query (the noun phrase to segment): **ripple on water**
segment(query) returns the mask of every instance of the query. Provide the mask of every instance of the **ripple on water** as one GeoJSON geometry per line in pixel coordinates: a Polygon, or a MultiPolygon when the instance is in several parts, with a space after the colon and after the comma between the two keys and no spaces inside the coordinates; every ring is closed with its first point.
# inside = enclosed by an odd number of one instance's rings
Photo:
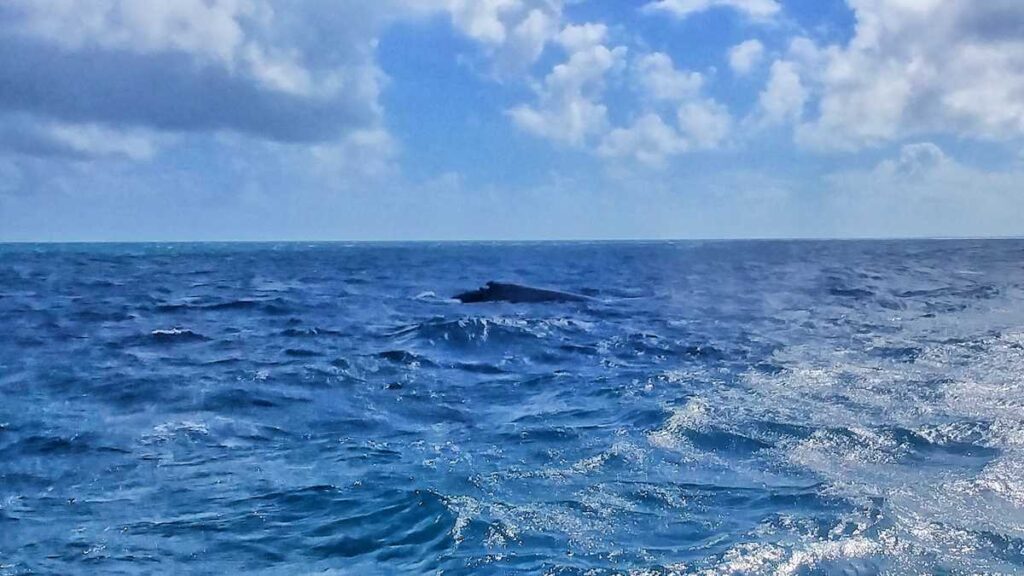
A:
{"type": "Polygon", "coordinates": [[[645,574],[1008,574],[1024,572],[1024,308],[1024,269],[1018,265],[1024,242],[958,243],[673,243],[521,245],[158,245],[0,248],[0,319],[11,336],[0,343],[0,573],[645,574]],[[582,286],[602,300],[585,306],[462,306],[446,297],[492,278],[570,289],[582,286]]]}

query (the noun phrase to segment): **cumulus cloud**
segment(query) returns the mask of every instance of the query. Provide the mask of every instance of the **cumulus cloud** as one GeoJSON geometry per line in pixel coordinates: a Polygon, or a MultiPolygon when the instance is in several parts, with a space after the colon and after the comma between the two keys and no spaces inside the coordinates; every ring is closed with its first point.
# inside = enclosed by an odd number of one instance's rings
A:
{"type": "Polygon", "coordinates": [[[379,181],[398,172],[395,162],[399,145],[385,129],[375,128],[355,131],[336,141],[314,145],[308,150],[312,166],[324,182],[345,186],[354,180],[361,183],[379,181]]]}
{"type": "Polygon", "coordinates": [[[763,57],[764,53],[764,46],[758,39],[751,39],[734,46],[728,51],[728,60],[730,67],[735,74],[739,76],[744,76],[748,74],[759,64],[763,57]]]}
{"type": "Polygon", "coordinates": [[[661,12],[669,14],[677,18],[683,18],[715,8],[729,8],[737,11],[752,19],[769,19],[781,11],[781,5],[775,0],[656,0],[647,4],[642,8],[646,12],[661,12]]]}
{"type": "Polygon", "coordinates": [[[719,147],[727,138],[731,132],[733,121],[731,115],[726,107],[712,99],[706,98],[683,103],[677,111],[677,118],[682,133],[688,137],[694,147],[701,149],[713,149],[719,147]]]}
{"type": "Polygon", "coordinates": [[[664,53],[658,52],[644,55],[637,59],[634,65],[634,72],[637,84],[642,94],[657,101],[678,102],[693,96],[701,90],[704,80],[700,73],[678,70],[669,56],[664,53]]]}
{"type": "Polygon", "coordinates": [[[968,0],[926,0],[912,3],[905,0],[848,0],[857,22],[853,36],[845,45],[816,46],[805,40],[794,44],[779,75],[772,75],[777,88],[797,85],[792,76],[797,73],[816,103],[817,113],[797,127],[798,142],[814,148],[852,150],[927,134],[942,133],[977,139],[1000,140],[1024,137],[1024,7],[1024,3],[1013,0],[975,2],[968,0]]]}
{"type": "Polygon", "coordinates": [[[584,23],[579,25],[571,24],[567,25],[557,36],[557,42],[566,50],[570,53],[578,52],[605,43],[608,35],[607,27],[603,24],[597,23],[584,23]]]}
{"type": "Polygon", "coordinates": [[[787,121],[796,121],[801,118],[808,98],[808,92],[802,82],[797,66],[793,62],[782,60],[772,63],[769,79],[766,86],[759,96],[759,101],[761,120],[768,125],[778,124],[787,121]]]}
{"type": "MultiPolygon", "coordinates": [[[[362,30],[355,26],[333,28],[332,42],[311,43],[309,39],[322,34],[318,20],[335,20],[316,11],[325,7],[311,1],[285,18],[269,0],[13,0],[0,6],[0,109],[67,125],[104,125],[110,130],[142,129],[183,132],[234,131],[278,141],[307,142],[325,141],[377,123],[380,113],[377,101],[383,76],[372,59],[372,27],[362,30]],[[306,33],[292,34],[298,18],[306,33]]],[[[365,22],[373,15],[354,9],[345,16],[365,22]]]]}
{"type": "Polygon", "coordinates": [[[505,19],[507,15],[520,9],[521,3],[516,0],[451,0],[448,4],[450,9],[453,22],[469,36],[479,41],[496,45],[503,43],[507,37],[507,32],[505,19]]]}
{"type": "Polygon", "coordinates": [[[598,148],[598,153],[603,156],[616,158],[631,157],[647,165],[660,166],[666,157],[682,153],[689,149],[689,144],[679,133],[676,128],[666,123],[657,113],[646,113],[635,120],[631,126],[612,130],[598,148]]]}
{"type": "Polygon", "coordinates": [[[698,149],[714,149],[727,139],[733,123],[729,111],[722,105],[703,95],[704,77],[700,73],[678,69],[667,54],[657,52],[643,55],[633,60],[631,67],[634,88],[646,106],[630,125],[613,129],[606,136],[598,149],[599,155],[609,158],[630,158],[650,166],[663,166],[667,158],[698,149]],[[666,121],[662,111],[667,109],[672,112],[666,121]]]}
{"type": "Polygon", "coordinates": [[[888,160],[879,165],[878,171],[886,174],[915,176],[932,171],[947,164],[950,160],[938,145],[928,142],[907,144],[901,147],[899,157],[895,160],[888,160]]]}
{"type": "Polygon", "coordinates": [[[156,137],[148,132],[137,130],[118,130],[95,124],[70,124],[36,119],[24,114],[13,114],[0,117],[0,150],[24,155],[61,158],[73,160],[90,160],[100,158],[118,158],[134,160],[148,160],[154,155],[156,148],[156,137]]]}
{"type": "Polygon", "coordinates": [[[124,49],[145,53],[174,50],[193,54],[212,61],[230,63],[235,61],[246,38],[240,19],[254,15],[258,5],[254,2],[242,0],[220,0],[213,2],[198,0],[159,1],[151,2],[108,0],[79,1],[73,0],[10,0],[5,7],[5,26],[27,36],[36,37],[72,50],[93,47],[108,49],[124,49]]]}
{"type": "Polygon", "coordinates": [[[623,66],[627,50],[624,46],[609,47],[603,44],[607,32],[601,24],[582,28],[569,26],[559,37],[568,54],[567,60],[555,66],[536,88],[538,103],[534,105],[520,105],[509,110],[508,114],[517,126],[534,135],[572,146],[584,146],[592,136],[605,132],[607,125],[607,108],[602,101],[606,74],[623,66]]]}
{"type": "Polygon", "coordinates": [[[521,73],[537,60],[547,44],[557,36],[561,28],[562,10],[562,0],[425,0],[405,0],[411,5],[420,8],[432,4],[449,12],[453,23],[462,33],[482,44],[494,60],[500,75],[521,73]]]}
{"type": "MultiPolygon", "coordinates": [[[[384,117],[379,95],[387,79],[376,63],[376,36],[391,22],[445,13],[457,31],[478,43],[499,76],[524,73],[562,31],[562,0],[383,0],[372,2],[308,0],[296,4],[283,0],[12,0],[0,4],[0,123],[5,148],[91,158],[118,155],[100,151],[99,138],[87,145],[81,134],[103,131],[108,142],[125,142],[120,154],[130,158],[152,155],[153,149],[141,145],[138,134],[155,132],[192,133],[234,132],[265,140],[314,146],[343,142],[352,134],[379,131],[384,117]],[[40,125],[30,130],[28,117],[40,125]]],[[[597,106],[579,112],[584,125],[602,114],[597,106]]],[[[585,65],[583,55],[573,65],[585,65]]]]}

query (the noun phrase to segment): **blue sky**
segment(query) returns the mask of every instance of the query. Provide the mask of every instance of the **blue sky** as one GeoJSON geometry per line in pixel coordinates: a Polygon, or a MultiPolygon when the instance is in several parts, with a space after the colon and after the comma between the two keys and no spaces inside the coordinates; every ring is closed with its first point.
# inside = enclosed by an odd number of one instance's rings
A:
{"type": "Polygon", "coordinates": [[[0,8],[0,241],[533,239],[804,237],[1009,236],[1024,234],[1024,5],[1017,0],[436,0],[7,0],[0,8]]]}

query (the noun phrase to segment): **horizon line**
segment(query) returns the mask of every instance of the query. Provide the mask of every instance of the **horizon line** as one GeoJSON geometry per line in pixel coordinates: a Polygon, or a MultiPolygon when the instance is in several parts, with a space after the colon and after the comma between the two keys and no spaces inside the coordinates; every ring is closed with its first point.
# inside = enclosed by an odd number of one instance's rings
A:
{"type": "Polygon", "coordinates": [[[636,243],[709,242],[865,242],[904,241],[998,241],[1024,240],[1024,236],[923,236],[805,236],[787,237],[783,236],[721,237],[684,237],[670,238],[648,237],[589,238],[563,238],[518,239],[508,238],[482,239],[265,239],[258,240],[252,239],[140,240],[0,240],[0,246],[20,245],[123,245],[162,244],[296,244],[305,243],[328,244],[545,244],[568,243],[636,243]]]}

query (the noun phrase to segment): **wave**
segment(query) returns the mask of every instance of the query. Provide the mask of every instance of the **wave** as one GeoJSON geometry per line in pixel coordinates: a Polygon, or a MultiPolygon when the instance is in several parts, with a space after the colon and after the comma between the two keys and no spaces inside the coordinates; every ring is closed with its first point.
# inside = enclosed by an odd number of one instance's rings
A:
{"type": "Polygon", "coordinates": [[[284,298],[278,297],[266,299],[253,299],[245,298],[213,302],[204,302],[200,301],[192,302],[165,303],[157,304],[152,308],[159,313],[172,314],[193,311],[213,312],[258,311],[265,314],[279,316],[288,314],[297,307],[295,303],[284,298]]]}
{"type": "Polygon", "coordinates": [[[994,286],[988,285],[966,287],[952,286],[931,289],[909,290],[901,292],[897,294],[900,298],[921,299],[949,298],[964,299],[991,299],[999,296],[1000,290],[994,286]]]}
{"type": "Polygon", "coordinates": [[[313,358],[325,355],[320,351],[303,348],[288,348],[283,351],[286,356],[297,358],[313,358]]]}
{"type": "Polygon", "coordinates": [[[328,336],[334,337],[343,336],[343,332],[336,330],[322,328],[312,327],[310,328],[288,328],[279,332],[279,335],[288,338],[316,338],[328,336]]]}
{"type": "Polygon", "coordinates": [[[424,367],[437,367],[435,363],[420,355],[404,350],[387,350],[374,355],[376,358],[396,364],[413,368],[424,367]]]}
{"type": "Polygon", "coordinates": [[[875,296],[875,292],[862,288],[852,288],[833,286],[827,291],[831,295],[845,298],[849,298],[863,300],[871,298],[875,296]]]}
{"type": "Polygon", "coordinates": [[[1024,268],[1017,265],[1023,244],[808,243],[501,246],[132,247],[130,258],[108,247],[98,269],[79,256],[5,252],[0,274],[0,320],[13,334],[0,344],[0,531],[8,540],[4,566],[16,573],[175,571],[192,565],[209,572],[481,573],[888,574],[1021,573],[1024,515],[1024,268]],[[583,307],[463,307],[420,292],[454,293],[468,278],[506,276],[543,286],[592,286],[586,293],[606,300],[583,307]]]}
{"type": "Polygon", "coordinates": [[[130,454],[130,450],[108,444],[95,434],[77,434],[70,436],[66,436],[43,434],[36,434],[27,436],[16,441],[0,450],[0,456],[10,459],[41,456],[56,457],[77,456],[94,453],[130,454]]]}
{"type": "Polygon", "coordinates": [[[443,346],[451,348],[475,348],[488,347],[499,351],[508,346],[532,347],[540,342],[557,334],[575,334],[584,333],[589,329],[586,323],[571,319],[536,319],[505,317],[466,317],[457,319],[437,318],[423,322],[402,326],[385,333],[384,336],[400,343],[419,343],[432,346],[443,346]]]}
{"type": "Polygon", "coordinates": [[[180,328],[171,328],[169,329],[159,329],[151,331],[150,335],[153,340],[159,342],[195,342],[208,341],[211,339],[190,329],[180,328]]]}
{"type": "Polygon", "coordinates": [[[130,536],[171,538],[188,541],[200,535],[219,541],[225,539],[261,542],[264,567],[275,565],[297,549],[313,561],[344,562],[347,570],[372,570],[383,561],[404,571],[421,572],[432,566],[436,570],[438,553],[452,547],[456,519],[441,497],[429,490],[361,490],[325,484],[255,494],[249,497],[223,502],[225,513],[183,511],[168,517],[130,523],[122,530],[130,536]],[[289,531],[277,538],[262,539],[268,526],[303,525],[302,529],[289,531]]]}

